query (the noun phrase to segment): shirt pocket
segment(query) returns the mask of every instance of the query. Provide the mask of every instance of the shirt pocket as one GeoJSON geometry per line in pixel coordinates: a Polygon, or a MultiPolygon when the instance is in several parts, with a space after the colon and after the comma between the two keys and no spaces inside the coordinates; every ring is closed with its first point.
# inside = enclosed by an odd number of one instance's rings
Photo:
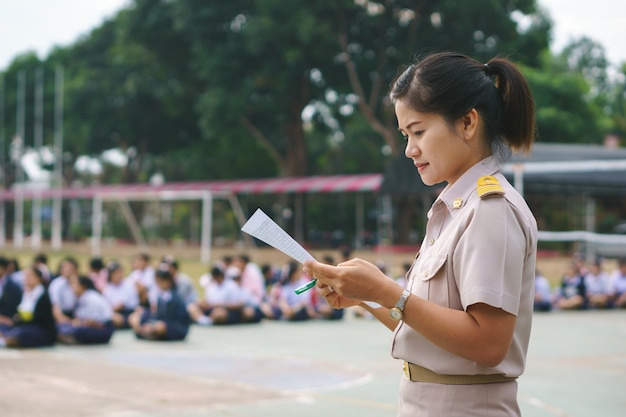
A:
{"type": "Polygon", "coordinates": [[[413,281],[412,292],[422,298],[442,306],[449,307],[449,289],[446,264],[448,258],[448,254],[430,254],[419,261],[422,261],[416,264],[413,273],[413,281]]]}

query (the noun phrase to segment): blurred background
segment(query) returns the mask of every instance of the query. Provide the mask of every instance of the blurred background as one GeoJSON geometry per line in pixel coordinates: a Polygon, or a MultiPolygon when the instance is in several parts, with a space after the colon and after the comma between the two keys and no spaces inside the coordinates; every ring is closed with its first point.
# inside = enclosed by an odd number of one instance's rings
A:
{"type": "MultiPolygon", "coordinates": [[[[538,148],[532,155],[512,161],[520,163],[542,163],[541,176],[518,178],[512,164],[507,172],[528,200],[544,232],[582,231],[593,235],[543,235],[540,249],[546,254],[587,250],[589,254],[622,255],[608,244],[622,246],[622,240],[598,239],[598,234],[624,234],[626,222],[626,185],[619,180],[626,171],[626,74],[624,5],[613,2],[566,2],[555,0],[467,1],[339,0],[327,1],[233,0],[226,2],[193,0],[67,1],[50,3],[31,0],[19,2],[1,1],[5,53],[0,64],[0,247],[60,249],[63,243],[92,241],[92,252],[99,254],[103,245],[134,244],[158,246],[230,248],[249,244],[239,230],[242,223],[259,206],[308,248],[414,250],[420,243],[427,210],[441,187],[424,187],[409,163],[408,171],[393,111],[386,98],[388,86],[402,66],[429,52],[454,49],[484,62],[499,54],[517,61],[532,87],[538,112],[538,148]],[[277,188],[269,179],[302,179],[277,188]],[[253,186],[223,181],[255,181],[253,186]],[[558,180],[545,175],[565,171],[558,180]],[[325,180],[322,186],[305,178],[325,180]]],[[[206,262],[212,257],[206,250],[201,255],[206,262]]]]}

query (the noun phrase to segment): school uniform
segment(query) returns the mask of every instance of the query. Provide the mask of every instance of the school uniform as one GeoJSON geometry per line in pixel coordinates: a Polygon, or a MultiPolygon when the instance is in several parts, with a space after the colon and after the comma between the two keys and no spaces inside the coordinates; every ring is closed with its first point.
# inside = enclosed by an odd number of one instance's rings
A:
{"type": "MultiPolygon", "coordinates": [[[[148,310],[144,311],[141,320],[142,325],[146,323],[160,321],[164,322],[166,326],[166,333],[161,340],[173,341],[178,340],[184,340],[187,335],[191,321],[190,317],[187,311],[186,304],[181,295],[175,289],[167,291],[161,291],[160,289],[156,295],[156,307],[155,311],[148,310]]],[[[144,338],[139,334],[135,334],[139,338],[144,338]]]]}
{"type": "Polygon", "coordinates": [[[74,316],[76,320],[98,322],[99,326],[81,325],[76,325],[72,323],[59,323],[58,328],[59,333],[63,336],[68,336],[73,337],[78,344],[105,344],[109,342],[114,332],[114,326],[112,322],[113,311],[108,301],[100,293],[95,290],[87,290],[78,298],[76,308],[74,312],[74,316]]]}
{"type": "Polygon", "coordinates": [[[32,290],[24,292],[21,303],[18,307],[18,313],[13,327],[6,332],[4,336],[17,339],[19,347],[29,348],[47,346],[53,345],[56,339],[57,333],[56,325],[52,311],[52,305],[46,289],[43,285],[39,285],[32,290]]]}
{"type": "MultiPolygon", "coordinates": [[[[221,282],[212,280],[205,286],[205,301],[211,306],[220,306],[226,308],[227,312],[227,318],[223,324],[236,324],[242,321],[241,309],[233,309],[227,307],[240,304],[242,307],[245,302],[245,297],[243,289],[237,283],[231,279],[225,279],[221,282]]],[[[215,307],[211,307],[207,309],[203,309],[203,314],[209,316],[215,307]]]]}
{"type": "Polygon", "coordinates": [[[476,383],[480,375],[497,375],[513,378],[520,376],[524,370],[530,334],[533,307],[537,233],[536,222],[524,200],[499,171],[498,165],[493,157],[488,157],[471,168],[454,183],[441,193],[429,211],[427,228],[420,252],[408,274],[408,287],[414,295],[447,308],[465,311],[474,303],[484,303],[503,310],[517,317],[511,345],[503,361],[494,367],[488,367],[450,353],[434,344],[401,321],[395,329],[391,350],[392,356],[407,362],[400,390],[399,417],[443,416],[452,417],[520,416],[520,412],[517,402],[517,381],[512,379],[507,382],[489,383],[476,383]],[[411,364],[439,375],[457,375],[470,376],[471,383],[449,385],[433,382],[417,382],[412,380],[411,364]],[[485,176],[493,176],[502,188],[478,186],[478,180],[485,176]]]}
{"type": "MultiPolygon", "coordinates": [[[[18,284],[14,282],[10,276],[6,275],[0,278],[0,315],[12,319],[17,312],[17,308],[21,301],[22,295],[22,290],[18,284]]],[[[7,331],[11,326],[0,323],[0,332],[7,331]]]]}
{"type": "Polygon", "coordinates": [[[67,278],[63,276],[59,276],[50,282],[48,290],[49,296],[53,306],[57,306],[67,317],[73,317],[75,307],[77,301],[76,296],[67,278]]]}
{"type": "Polygon", "coordinates": [[[104,286],[103,295],[107,300],[114,310],[120,306],[122,307],[115,311],[125,318],[125,327],[128,327],[128,318],[139,304],[139,296],[135,285],[130,281],[126,279],[117,284],[109,282],[104,286]]]}

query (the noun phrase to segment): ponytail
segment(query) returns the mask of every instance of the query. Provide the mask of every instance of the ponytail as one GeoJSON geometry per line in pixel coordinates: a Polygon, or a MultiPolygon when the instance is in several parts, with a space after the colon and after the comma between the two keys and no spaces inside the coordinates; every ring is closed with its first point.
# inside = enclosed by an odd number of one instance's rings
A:
{"type": "Polygon", "coordinates": [[[528,153],[531,149],[536,133],[535,110],[531,90],[526,80],[516,66],[509,60],[502,58],[494,58],[484,65],[486,74],[496,76],[495,84],[502,102],[502,112],[499,135],[507,142],[512,149],[528,153]]]}

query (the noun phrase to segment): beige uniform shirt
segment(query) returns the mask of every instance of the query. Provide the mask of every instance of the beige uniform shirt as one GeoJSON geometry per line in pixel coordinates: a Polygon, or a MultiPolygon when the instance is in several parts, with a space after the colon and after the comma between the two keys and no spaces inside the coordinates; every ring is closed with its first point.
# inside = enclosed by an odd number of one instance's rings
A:
{"type": "Polygon", "coordinates": [[[524,200],[500,172],[494,157],[488,157],[471,168],[458,180],[442,192],[429,211],[426,232],[420,252],[409,272],[408,286],[414,295],[451,309],[466,310],[472,304],[483,303],[499,308],[517,317],[511,346],[504,360],[497,367],[490,368],[455,355],[435,345],[401,321],[396,329],[392,344],[392,356],[417,364],[441,374],[473,375],[478,374],[502,374],[508,376],[519,376],[524,370],[532,319],[534,274],[535,275],[537,231],[536,221],[524,200]],[[494,176],[503,188],[505,194],[480,198],[477,192],[477,180],[483,176],[494,176]]]}

